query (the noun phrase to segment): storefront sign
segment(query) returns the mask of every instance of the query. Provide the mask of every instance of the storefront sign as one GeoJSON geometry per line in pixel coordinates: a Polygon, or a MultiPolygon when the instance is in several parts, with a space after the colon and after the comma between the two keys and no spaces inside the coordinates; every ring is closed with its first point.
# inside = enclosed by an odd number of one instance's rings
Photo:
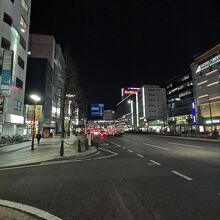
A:
{"type": "Polygon", "coordinates": [[[42,105],[36,105],[35,115],[36,121],[40,121],[42,118],[42,105]]]}
{"type": "Polygon", "coordinates": [[[197,73],[215,64],[219,62],[220,62],[220,55],[218,55],[210,59],[204,63],[198,66],[197,71],[196,69],[196,73],[197,73]]]}

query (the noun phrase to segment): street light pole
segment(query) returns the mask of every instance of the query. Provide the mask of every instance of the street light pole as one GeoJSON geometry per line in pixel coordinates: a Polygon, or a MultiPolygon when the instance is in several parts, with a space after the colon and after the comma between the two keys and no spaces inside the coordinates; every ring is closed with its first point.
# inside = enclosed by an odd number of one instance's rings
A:
{"type": "Polygon", "coordinates": [[[34,146],[35,132],[35,125],[36,113],[35,115],[36,109],[36,101],[34,101],[34,108],[33,119],[32,134],[32,139],[31,150],[34,150],[34,146]]]}
{"type": "Polygon", "coordinates": [[[36,95],[32,95],[29,97],[33,100],[34,104],[34,109],[33,120],[32,135],[32,139],[31,150],[34,150],[34,146],[35,132],[35,126],[36,112],[36,104],[39,100],[40,102],[40,97],[39,97],[36,95]]]}

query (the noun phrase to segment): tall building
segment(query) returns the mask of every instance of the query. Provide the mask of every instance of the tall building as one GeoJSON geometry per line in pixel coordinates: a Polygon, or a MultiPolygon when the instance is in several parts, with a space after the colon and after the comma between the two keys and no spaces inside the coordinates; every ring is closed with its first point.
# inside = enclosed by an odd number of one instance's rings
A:
{"type": "Polygon", "coordinates": [[[37,121],[37,125],[39,129],[43,132],[43,137],[49,137],[50,131],[59,132],[61,129],[60,111],[61,101],[61,94],[64,88],[65,62],[60,45],[56,44],[54,37],[49,35],[32,34],[30,35],[29,50],[26,92],[25,97],[27,125],[31,126],[31,121],[28,116],[28,113],[33,106],[33,103],[29,96],[33,93],[37,94],[41,97],[41,101],[37,104],[42,106],[42,112],[41,117],[37,121]]]}
{"type": "Polygon", "coordinates": [[[194,59],[194,63],[191,64],[192,75],[194,83],[194,92],[196,111],[196,123],[199,127],[199,131],[210,131],[215,128],[220,132],[220,44],[217,45],[198,57],[194,59]]]}
{"type": "Polygon", "coordinates": [[[144,85],[136,94],[136,112],[137,110],[136,119],[136,126],[139,128],[144,129],[142,130],[148,129],[149,122],[152,121],[161,119],[162,120],[166,115],[166,95],[165,88],[161,88],[160,86],[154,85],[144,85]]]}
{"type": "Polygon", "coordinates": [[[23,115],[24,97],[25,87],[28,45],[29,33],[31,4],[31,0],[0,0],[0,71],[1,75],[0,86],[0,109],[0,131],[1,135],[14,135],[18,134],[23,135],[26,130],[24,128],[24,119],[23,115]]]}
{"type": "Polygon", "coordinates": [[[170,128],[172,129],[176,129],[176,133],[177,132],[191,131],[192,129],[193,122],[192,109],[192,104],[194,99],[193,96],[193,86],[191,70],[189,69],[174,78],[170,80],[166,83],[166,93],[168,116],[168,123],[170,128]]]}

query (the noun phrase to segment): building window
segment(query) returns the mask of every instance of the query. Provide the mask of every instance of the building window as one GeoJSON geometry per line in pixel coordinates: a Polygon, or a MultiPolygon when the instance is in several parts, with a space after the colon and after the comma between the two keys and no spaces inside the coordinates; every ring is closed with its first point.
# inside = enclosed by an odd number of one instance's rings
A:
{"type": "Polygon", "coordinates": [[[12,26],[12,21],[13,23],[11,16],[10,16],[6,13],[4,13],[4,16],[3,21],[9,25],[10,26],[12,26]]]}
{"type": "Polygon", "coordinates": [[[19,39],[20,37],[19,42],[21,46],[22,46],[25,51],[26,49],[26,43],[23,37],[19,34],[19,39]]]}
{"type": "Polygon", "coordinates": [[[23,88],[23,81],[16,77],[16,87],[22,90],[23,88]]]}
{"type": "Polygon", "coordinates": [[[21,109],[22,103],[20,101],[16,100],[14,100],[14,102],[13,109],[17,111],[21,111],[21,109]]]}
{"type": "Polygon", "coordinates": [[[2,38],[1,45],[1,47],[5,49],[10,50],[11,43],[6,39],[4,38],[2,38]]]}
{"type": "Polygon", "coordinates": [[[25,0],[22,0],[22,6],[26,13],[27,12],[28,14],[29,8],[25,0]]]}
{"type": "Polygon", "coordinates": [[[25,33],[27,30],[27,24],[22,16],[21,15],[20,22],[21,28],[21,32],[25,33]]]}
{"type": "Polygon", "coordinates": [[[18,64],[23,70],[24,68],[24,61],[19,55],[18,57],[18,64]]]}

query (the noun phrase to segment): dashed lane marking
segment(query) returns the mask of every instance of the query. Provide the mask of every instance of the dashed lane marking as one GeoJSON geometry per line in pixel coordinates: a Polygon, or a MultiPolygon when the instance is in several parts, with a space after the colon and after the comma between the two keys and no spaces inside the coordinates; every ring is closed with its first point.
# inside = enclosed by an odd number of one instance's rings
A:
{"type": "Polygon", "coordinates": [[[140,154],[136,154],[137,156],[143,158],[144,156],[140,154]]]}
{"type": "Polygon", "coordinates": [[[131,153],[134,151],[128,149],[127,151],[131,153]]]}
{"type": "Polygon", "coordinates": [[[148,160],[151,162],[155,164],[156,165],[160,166],[161,164],[153,160],[148,160]]]}
{"type": "Polygon", "coordinates": [[[192,181],[193,179],[187,176],[176,171],[170,171],[173,173],[187,180],[192,181]]]}
{"type": "Polygon", "coordinates": [[[3,206],[17,210],[30,214],[36,216],[41,219],[50,220],[62,220],[62,219],[54,215],[50,214],[50,213],[39,209],[31,206],[26,205],[19,203],[14,202],[6,200],[1,200],[0,198],[0,205],[3,206]]]}
{"type": "Polygon", "coordinates": [[[145,143],[142,144],[148,146],[155,148],[162,149],[163,150],[167,150],[167,151],[171,149],[163,147],[158,146],[145,143]]]}
{"type": "Polygon", "coordinates": [[[184,144],[172,142],[167,142],[170,144],[182,146],[190,147],[198,149],[203,149],[204,147],[192,145],[184,144]]]}

